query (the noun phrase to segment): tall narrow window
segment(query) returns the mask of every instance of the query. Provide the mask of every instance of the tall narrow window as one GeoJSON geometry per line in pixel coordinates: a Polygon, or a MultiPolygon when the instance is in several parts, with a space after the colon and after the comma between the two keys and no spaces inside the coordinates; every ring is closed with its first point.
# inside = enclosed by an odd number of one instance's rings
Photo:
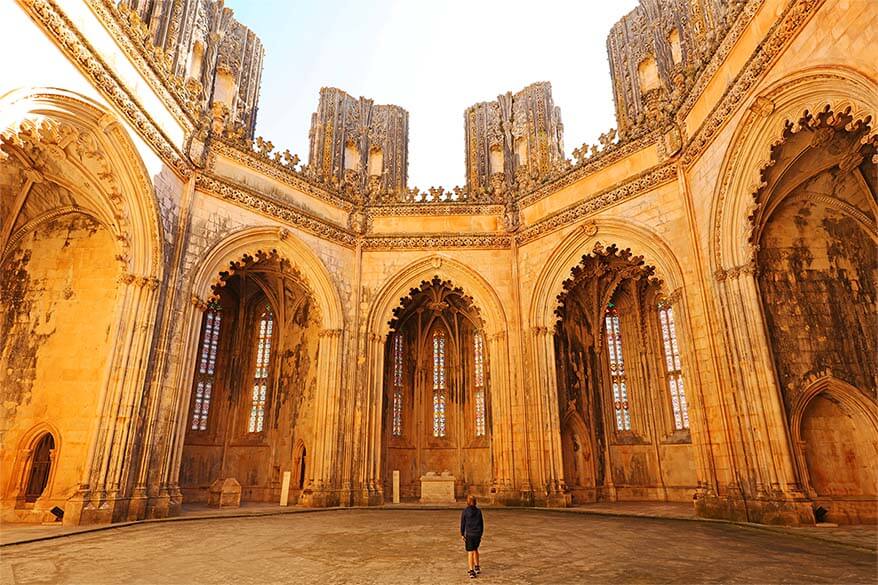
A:
{"type": "Polygon", "coordinates": [[[446,385],[445,356],[446,340],[444,332],[438,330],[433,333],[433,433],[434,437],[446,437],[446,385]]]}
{"type": "Polygon", "coordinates": [[[676,334],[674,316],[672,307],[659,305],[658,309],[664,350],[666,372],[671,399],[675,423],[675,430],[689,429],[688,406],[685,395],[680,354],[676,334]]]}
{"type": "Polygon", "coordinates": [[[485,382],[484,367],[484,341],[481,333],[475,333],[474,338],[474,374],[475,388],[474,392],[475,414],[475,436],[484,436],[486,432],[485,382]]]}
{"type": "Polygon", "coordinates": [[[194,390],[195,394],[190,428],[194,431],[203,431],[207,429],[208,416],[212,392],[214,387],[216,362],[221,320],[220,306],[215,302],[210,304],[204,315],[200,352],[194,390]]]}
{"type": "Polygon", "coordinates": [[[403,346],[402,335],[399,333],[394,333],[392,339],[393,377],[393,393],[392,416],[392,435],[398,437],[402,435],[403,381],[403,346]]]}
{"type": "Polygon", "coordinates": [[[631,431],[631,423],[627,390],[627,382],[624,367],[621,336],[618,311],[612,302],[605,313],[605,323],[611,381],[613,392],[615,417],[617,430],[624,431],[631,431]]]}
{"type": "Polygon", "coordinates": [[[269,378],[271,348],[273,329],[273,315],[270,307],[266,306],[260,316],[256,350],[255,370],[252,391],[251,409],[248,428],[251,433],[263,431],[266,399],[269,378]]]}

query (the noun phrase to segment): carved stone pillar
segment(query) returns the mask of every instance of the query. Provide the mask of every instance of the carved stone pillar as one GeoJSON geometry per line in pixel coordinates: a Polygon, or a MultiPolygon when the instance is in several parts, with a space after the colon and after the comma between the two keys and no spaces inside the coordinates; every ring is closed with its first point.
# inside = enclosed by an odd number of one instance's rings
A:
{"type": "Polygon", "coordinates": [[[493,481],[492,492],[497,503],[517,503],[520,499],[514,485],[514,473],[512,456],[513,450],[513,432],[512,391],[509,376],[509,361],[508,336],[504,330],[486,338],[490,380],[491,420],[491,434],[493,461],[492,477],[493,481]]]}
{"type": "MultiPolygon", "coordinates": [[[[148,517],[162,517],[179,514],[182,508],[182,493],[179,487],[179,476],[181,467],[183,447],[189,418],[189,400],[196,367],[199,340],[204,311],[208,308],[208,303],[194,294],[187,305],[183,321],[185,325],[179,343],[181,356],[174,384],[172,379],[173,393],[170,402],[172,406],[168,416],[171,423],[168,430],[168,437],[162,458],[161,481],[161,488],[157,494],[151,494],[148,517]]],[[[146,482],[145,474],[141,481],[146,482]]]]}
{"type": "MultiPolygon", "coordinates": [[[[138,416],[155,320],[158,281],[154,278],[123,274],[120,278],[121,298],[117,306],[115,337],[109,360],[109,366],[101,387],[99,422],[91,443],[79,488],[69,500],[65,510],[64,523],[68,525],[103,523],[125,520],[128,516],[133,486],[128,483],[133,476],[131,465],[138,460],[134,455],[138,416]]],[[[134,507],[144,505],[144,494],[134,492],[134,507]]]]}
{"type": "Polygon", "coordinates": [[[532,358],[533,393],[531,394],[532,406],[531,412],[535,414],[534,420],[529,422],[533,432],[531,440],[535,447],[531,452],[536,457],[531,466],[533,486],[539,486],[539,492],[535,493],[535,499],[544,501],[547,506],[565,507],[572,503],[564,482],[558,401],[557,380],[555,370],[555,356],[553,336],[549,328],[541,326],[531,328],[530,342],[532,358]]]}
{"type": "Polygon", "coordinates": [[[809,524],[814,522],[813,513],[797,482],[781,399],[771,356],[752,263],[716,273],[732,385],[726,399],[731,402],[729,410],[737,420],[727,421],[736,426],[730,435],[740,437],[740,455],[732,464],[736,467],[737,491],[732,487],[719,509],[709,510],[716,502],[700,501],[703,515],[720,515],[760,523],[809,524]]]}
{"type": "Polygon", "coordinates": [[[384,336],[370,332],[366,337],[366,348],[365,355],[368,366],[366,370],[363,431],[360,439],[361,461],[361,468],[354,487],[357,505],[381,505],[383,501],[382,444],[383,424],[382,415],[384,372],[384,336]]]}
{"type": "Polygon", "coordinates": [[[338,409],[342,368],[341,358],[342,344],[342,329],[323,329],[319,335],[317,386],[317,394],[315,402],[315,426],[313,463],[310,467],[310,476],[301,497],[301,504],[313,507],[335,506],[338,502],[338,495],[335,490],[334,464],[337,460],[338,432],[338,409]]]}

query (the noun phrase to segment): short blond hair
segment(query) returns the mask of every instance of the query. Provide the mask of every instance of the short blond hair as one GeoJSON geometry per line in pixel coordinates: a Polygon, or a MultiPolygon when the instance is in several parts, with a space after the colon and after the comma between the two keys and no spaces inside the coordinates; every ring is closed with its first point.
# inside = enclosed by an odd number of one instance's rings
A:
{"type": "Polygon", "coordinates": [[[468,495],[466,500],[468,506],[475,506],[477,503],[476,497],[473,495],[468,495]]]}

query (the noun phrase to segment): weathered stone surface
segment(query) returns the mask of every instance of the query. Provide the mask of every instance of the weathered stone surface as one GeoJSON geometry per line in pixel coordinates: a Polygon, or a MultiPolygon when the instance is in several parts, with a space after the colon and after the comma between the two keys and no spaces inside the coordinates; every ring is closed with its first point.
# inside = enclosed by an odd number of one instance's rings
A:
{"type": "Polygon", "coordinates": [[[239,507],[241,499],[241,485],[235,478],[225,478],[223,479],[218,479],[212,483],[209,490],[208,505],[212,507],[222,508],[227,507],[239,507]]]}
{"type": "MultiPolygon", "coordinates": [[[[354,510],[197,522],[181,522],[126,528],[123,538],[116,530],[10,547],[0,556],[0,573],[15,583],[108,583],[124,582],[133,584],[227,582],[258,584],[269,582],[398,584],[414,581],[454,585],[466,581],[466,559],[459,533],[459,511],[354,510]]],[[[486,529],[481,548],[482,574],[477,582],[513,584],[602,583],[867,583],[875,580],[875,554],[810,538],[720,524],[634,518],[615,518],[553,512],[484,509],[486,529]]]]}
{"type": "Polygon", "coordinates": [[[433,472],[429,472],[420,478],[421,495],[419,501],[423,504],[446,504],[455,502],[455,478],[449,472],[445,471],[440,474],[433,472]]]}
{"type": "Polygon", "coordinates": [[[328,89],[315,120],[310,166],[264,139],[251,141],[261,70],[261,44],[220,2],[151,0],[48,2],[3,3],[0,53],[31,58],[5,59],[0,87],[0,462],[0,519],[39,520],[49,505],[64,507],[67,526],[161,517],[179,513],[185,500],[206,502],[216,478],[237,478],[242,502],[278,502],[285,472],[290,472],[290,497],[307,506],[378,505],[390,499],[393,470],[399,470],[402,500],[417,501],[426,471],[448,469],[455,478],[453,494],[511,506],[640,501],[694,503],[699,514],[754,522],[811,524],[818,505],[838,524],[877,520],[878,427],[875,258],[878,180],[875,94],[878,3],[840,0],[645,1],[609,33],[619,127],[565,161],[559,120],[545,84],[477,106],[467,128],[468,186],[420,191],[406,185],[407,113],[328,89]],[[672,308],[677,344],[669,353],[662,314],[672,308]],[[56,445],[50,458],[35,458],[34,448],[48,432],[56,445]],[[618,315],[617,348],[606,343],[610,305],[618,315]],[[398,331],[406,347],[397,363],[390,342],[398,331]],[[432,342],[438,330],[447,335],[443,362],[432,342]],[[596,262],[608,249],[633,262],[596,262]]]}

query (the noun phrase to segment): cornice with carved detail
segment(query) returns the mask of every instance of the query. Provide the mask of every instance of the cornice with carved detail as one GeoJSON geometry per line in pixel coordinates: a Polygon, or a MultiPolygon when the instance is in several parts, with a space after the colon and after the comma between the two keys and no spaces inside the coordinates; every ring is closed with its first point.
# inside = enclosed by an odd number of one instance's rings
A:
{"type": "Polygon", "coordinates": [[[524,208],[580,180],[589,175],[605,168],[618,161],[659,141],[662,133],[661,131],[653,131],[628,142],[614,145],[592,157],[587,159],[580,165],[574,166],[569,171],[546,184],[523,196],[519,200],[520,207],[524,208]]]}
{"type": "Polygon", "coordinates": [[[476,249],[511,249],[512,238],[508,235],[502,234],[478,234],[458,235],[436,234],[404,234],[391,236],[372,236],[363,238],[363,249],[374,250],[423,249],[434,249],[438,248],[447,249],[457,248],[476,249]]]}
{"type": "Polygon", "coordinates": [[[746,95],[757,82],[761,80],[786,45],[806,23],[822,4],[825,0],[796,0],[787,6],[784,12],[771,28],[705,120],[687,143],[682,158],[683,166],[690,166],[701,155],[743,102],[746,95]]]}
{"type": "Polygon", "coordinates": [[[111,104],[117,107],[132,126],[168,165],[182,176],[188,176],[192,169],[183,155],[153,119],[147,114],[145,109],[129,88],[114,73],[93,47],[60,9],[54,0],[19,0],[23,8],[60,48],[111,104]]]}
{"type": "Polygon", "coordinates": [[[170,64],[164,61],[159,49],[149,43],[138,39],[133,26],[121,13],[119,9],[112,0],[84,0],[89,7],[110,35],[116,42],[143,78],[178,122],[190,133],[193,129],[198,116],[197,105],[184,87],[182,78],[174,76],[170,69],[170,64]]]}
{"type": "Polygon", "coordinates": [[[255,152],[249,151],[220,139],[216,139],[211,144],[211,154],[221,154],[237,163],[259,172],[284,184],[336,206],[345,211],[351,211],[354,207],[353,203],[320,185],[316,184],[289,168],[255,152]]]}
{"type": "Polygon", "coordinates": [[[356,236],[346,229],[309,214],[286,203],[275,200],[264,194],[243,186],[234,184],[208,175],[199,174],[196,179],[196,186],[198,190],[221,199],[229,201],[242,207],[273,218],[319,237],[335,242],[346,247],[353,248],[356,244],[356,236]]]}
{"type": "Polygon", "coordinates": [[[556,212],[525,228],[516,235],[516,240],[519,245],[530,242],[556,230],[573,224],[588,216],[606,208],[651,190],[663,184],[676,180],[677,176],[676,162],[670,162],[650,170],[629,181],[605,190],[556,212]]]}
{"type": "Polygon", "coordinates": [[[497,216],[502,215],[505,209],[503,205],[492,204],[446,203],[429,205],[417,204],[379,205],[368,207],[368,214],[373,217],[421,216],[430,216],[437,215],[441,216],[460,215],[492,215],[497,216]]]}

